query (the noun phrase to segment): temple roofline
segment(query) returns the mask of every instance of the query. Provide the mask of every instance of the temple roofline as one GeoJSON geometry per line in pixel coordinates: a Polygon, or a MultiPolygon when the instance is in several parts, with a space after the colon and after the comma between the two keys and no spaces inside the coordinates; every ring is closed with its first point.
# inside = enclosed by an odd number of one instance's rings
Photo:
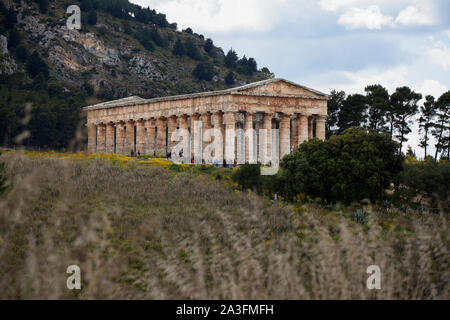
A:
{"type": "Polygon", "coordinates": [[[148,99],[144,99],[138,96],[134,96],[117,100],[105,102],[90,106],[84,107],[83,111],[95,110],[118,107],[139,105],[144,104],[178,100],[189,99],[200,97],[217,96],[230,94],[254,96],[266,96],[270,97],[275,95],[264,93],[250,93],[240,92],[275,82],[285,82],[289,84],[309,91],[319,96],[319,97],[304,95],[276,95],[276,97],[292,98],[323,99],[328,99],[328,95],[316,90],[291,82],[291,81],[279,78],[274,78],[252,83],[246,85],[223,90],[188,94],[156,98],[148,99]]]}

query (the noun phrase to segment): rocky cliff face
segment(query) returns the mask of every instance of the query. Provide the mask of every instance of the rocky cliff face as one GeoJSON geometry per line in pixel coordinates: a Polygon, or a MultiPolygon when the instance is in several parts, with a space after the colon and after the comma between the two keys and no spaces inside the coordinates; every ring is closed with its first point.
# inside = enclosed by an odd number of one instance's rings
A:
{"type": "Polygon", "coordinates": [[[8,42],[6,37],[2,35],[0,35],[0,75],[4,74],[9,75],[15,73],[18,69],[17,65],[14,60],[9,54],[8,47],[8,42]]]}
{"type": "MultiPolygon", "coordinates": [[[[184,56],[180,58],[171,54],[176,37],[190,37],[196,40],[199,51],[203,50],[204,39],[172,30],[160,29],[161,34],[169,40],[168,47],[158,47],[153,51],[148,51],[132,36],[124,32],[124,22],[105,13],[98,13],[98,24],[91,26],[84,22],[81,30],[69,30],[66,26],[66,8],[59,2],[54,3],[47,14],[42,14],[35,4],[28,5],[22,1],[20,5],[12,3],[17,13],[17,25],[29,52],[37,50],[50,67],[51,75],[66,87],[89,85],[93,87],[96,97],[101,100],[121,98],[132,95],[151,97],[228,88],[224,81],[225,75],[229,72],[217,58],[223,58],[223,52],[218,50],[215,59],[210,58],[206,52],[202,53],[214,64],[215,75],[212,81],[199,81],[193,78],[192,71],[199,62],[184,56]]],[[[6,39],[3,35],[0,39],[1,62],[2,66],[0,72],[7,73],[15,72],[20,67],[8,56],[6,39]]],[[[252,76],[243,76],[237,79],[236,85],[267,78],[266,74],[258,73],[252,76]]],[[[151,26],[130,21],[128,27],[135,32],[150,32],[151,26]]]]}

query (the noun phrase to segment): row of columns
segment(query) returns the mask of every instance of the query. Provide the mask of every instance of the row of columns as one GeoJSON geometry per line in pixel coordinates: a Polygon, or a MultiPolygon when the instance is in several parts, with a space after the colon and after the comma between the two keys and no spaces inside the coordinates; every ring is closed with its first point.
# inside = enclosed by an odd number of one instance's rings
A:
{"type": "Polygon", "coordinates": [[[196,163],[202,162],[204,152],[209,144],[217,139],[220,134],[222,150],[213,150],[214,158],[221,163],[225,159],[228,163],[236,161],[240,163],[261,161],[266,162],[276,161],[295,150],[300,144],[314,136],[320,139],[325,139],[325,117],[301,115],[291,116],[283,113],[271,114],[240,112],[218,112],[212,113],[165,117],[154,119],[101,124],[88,126],[88,152],[93,153],[108,153],[127,154],[134,153],[156,155],[165,155],[169,152],[173,152],[175,147],[179,143],[178,138],[174,142],[177,129],[188,134],[182,151],[185,162],[190,162],[193,157],[196,163]],[[214,129],[214,136],[206,136],[210,129],[214,129]]]}

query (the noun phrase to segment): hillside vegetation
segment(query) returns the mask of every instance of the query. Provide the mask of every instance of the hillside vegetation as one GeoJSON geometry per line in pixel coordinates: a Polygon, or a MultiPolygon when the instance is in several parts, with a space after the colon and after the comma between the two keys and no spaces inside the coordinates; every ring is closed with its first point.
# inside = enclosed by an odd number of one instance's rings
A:
{"type": "Polygon", "coordinates": [[[0,275],[1,299],[23,298],[136,299],[356,299],[449,299],[449,259],[448,218],[446,214],[357,205],[347,207],[336,206],[326,209],[316,204],[288,203],[258,196],[249,191],[239,191],[230,179],[231,170],[209,167],[173,166],[161,159],[139,160],[121,156],[85,156],[81,154],[53,154],[6,152],[0,159],[4,163],[9,188],[0,198],[0,275]],[[73,263],[81,267],[82,289],[71,291],[66,288],[66,268],[73,263]],[[381,290],[366,289],[367,269],[371,264],[381,267],[381,290]]]}
{"type": "Polygon", "coordinates": [[[258,68],[256,59],[244,56],[239,57],[234,50],[227,48],[227,54],[212,41],[190,29],[178,30],[176,23],[169,23],[164,14],[132,4],[126,0],[108,0],[58,1],[38,0],[16,1],[10,0],[0,2],[0,145],[8,146],[19,144],[57,149],[68,148],[70,140],[74,137],[78,123],[85,123],[80,107],[103,101],[136,95],[149,98],[223,89],[269,78],[273,76],[267,68],[258,68]],[[70,5],[78,5],[81,9],[81,30],[69,30],[66,25],[70,15],[66,12],[70,5]],[[29,130],[29,136],[18,143],[15,138],[25,129],[29,130]],[[32,107],[27,124],[24,120],[28,101],[32,107]]]}

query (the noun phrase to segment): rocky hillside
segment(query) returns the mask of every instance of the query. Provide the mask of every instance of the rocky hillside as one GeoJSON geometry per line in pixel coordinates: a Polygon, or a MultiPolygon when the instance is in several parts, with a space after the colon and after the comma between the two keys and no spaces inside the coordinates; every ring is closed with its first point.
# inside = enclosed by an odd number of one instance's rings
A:
{"type": "Polygon", "coordinates": [[[10,74],[20,72],[27,74],[26,57],[36,50],[49,67],[49,78],[55,80],[67,90],[78,88],[85,89],[89,102],[119,98],[132,95],[138,95],[146,98],[202,91],[221,89],[268,78],[272,76],[266,67],[263,72],[256,69],[252,70],[239,68],[250,60],[244,57],[227,65],[223,49],[214,46],[213,42],[195,33],[190,28],[179,32],[175,23],[169,24],[164,15],[149,9],[144,9],[127,1],[86,0],[80,1],[49,1],[45,0],[9,1],[2,0],[0,36],[0,74],[10,74]],[[71,15],[66,12],[68,7],[74,4],[81,6],[82,26],[80,30],[69,30],[66,25],[67,20],[71,15]],[[199,76],[194,71],[200,65],[201,72],[211,73],[205,77],[199,76]],[[178,41],[182,45],[181,52],[175,49],[178,41]]]}

